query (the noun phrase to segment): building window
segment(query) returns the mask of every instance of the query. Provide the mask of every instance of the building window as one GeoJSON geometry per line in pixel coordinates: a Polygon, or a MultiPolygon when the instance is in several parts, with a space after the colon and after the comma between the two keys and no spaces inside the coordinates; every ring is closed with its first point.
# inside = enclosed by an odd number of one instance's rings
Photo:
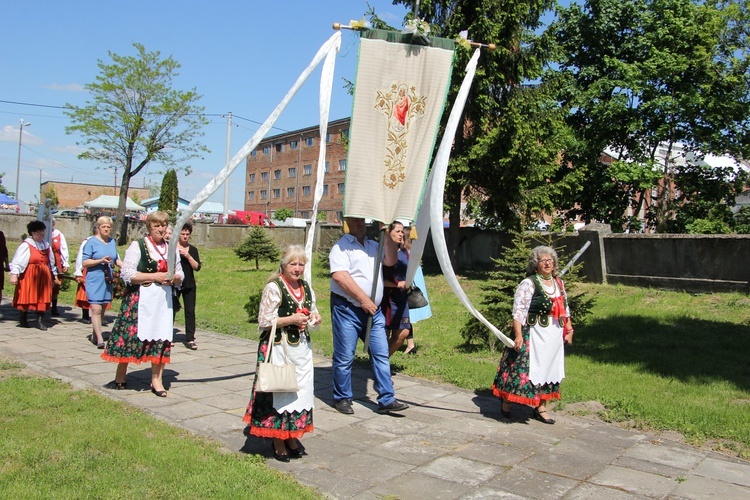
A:
{"type": "Polygon", "coordinates": [[[330,132],[326,134],[326,143],[330,143],[332,139],[332,135],[330,132]]]}
{"type": "Polygon", "coordinates": [[[290,149],[292,150],[296,150],[298,147],[298,141],[294,140],[295,141],[290,141],[290,149]]]}
{"type": "Polygon", "coordinates": [[[273,190],[273,198],[280,198],[280,189],[278,188],[274,189],[273,190]]]}
{"type": "Polygon", "coordinates": [[[343,160],[339,160],[339,171],[345,171],[347,166],[347,160],[345,159],[341,159],[343,160]]]}
{"type": "Polygon", "coordinates": [[[260,198],[261,200],[265,200],[268,198],[268,194],[266,190],[261,190],[260,193],[260,198]]]}
{"type": "Polygon", "coordinates": [[[287,197],[294,197],[295,193],[295,188],[293,187],[288,187],[287,190],[287,197]]]}
{"type": "Polygon", "coordinates": [[[340,194],[344,194],[345,192],[345,184],[343,183],[339,183],[337,187],[338,187],[338,193],[340,194]]]}
{"type": "Polygon", "coordinates": [[[307,219],[309,219],[311,214],[309,211],[301,211],[300,214],[300,218],[307,219]]]}
{"type": "Polygon", "coordinates": [[[347,138],[349,137],[349,130],[347,129],[345,129],[341,131],[341,136],[347,138]]]}
{"type": "Polygon", "coordinates": [[[291,167],[289,168],[288,169],[288,174],[289,178],[295,178],[296,176],[296,167],[291,167]]]}
{"type": "Polygon", "coordinates": [[[270,147],[268,146],[264,146],[263,149],[263,154],[266,155],[270,154],[270,147]]]}
{"type": "Polygon", "coordinates": [[[314,139],[311,137],[309,137],[305,139],[305,144],[308,148],[309,147],[313,146],[314,142],[314,139]]]}
{"type": "Polygon", "coordinates": [[[255,173],[251,173],[249,176],[249,180],[248,183],[253,183],[255,182],[255,178],[256,174],[255,173]]]}
{"type": "Polygon", "coordinates": [[[283,143],[277,143],[276,145],[275,143],[275,148],[276,152],[281,153],[282,153],[284,149],[283,145],[284,147],[283,143]]]}
{"type": "Polygon", "coordinates": [[[325,185],[324,183],[323,188],[323,195],[328,195],[328,185],[325,185]]]}
{"type": "Polygon", "coordinates": [[[330,171],[330,162],[326,162],[325,165],[325,169],[324,171],[325,173],[329,173],[330,171]]]}
{"type": "Polygon", "coordinates": [[[305,196],[310,196],[311,190],[310,186],[303,186],[302,189],[302,195],[305,196]]]}
{"type": "Polygon", "coordinates": [[[255,196],[253,195],[255,194],[254,191],[249,191],[248,194],[248,201],[250,202],[254,201],[255,196]]]}
{"type": "Polygon", "coordinates": [[[261,175],[261,179],[262,181],[266,181],[268,180],[268,176],[269,172],[262,172],[261,175]]]}
{"type": "Polygon", "coordinates": [[[254,158],[257,156],[257,150],[253,150],[251,153],[251,157],[254,158]]]}
{"type": "Polygon", "coordinates": [[[282,170],[278,169],[274,171],[274,179],[278,180],[281,179],[281,171],[282,170]]]}
{"type": "Polygon", "coordinates": [[[313,174],[312,173],[312,165],[310,164],[306,165],[304,165],[304,174],[305,176],[313,174]]]}

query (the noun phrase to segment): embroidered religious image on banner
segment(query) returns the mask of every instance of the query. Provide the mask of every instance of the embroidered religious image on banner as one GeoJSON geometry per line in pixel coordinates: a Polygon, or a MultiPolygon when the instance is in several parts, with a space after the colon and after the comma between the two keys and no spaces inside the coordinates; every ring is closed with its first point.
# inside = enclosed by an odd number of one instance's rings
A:
{"type": "MultiPolygon", "coordinates": [[[[438,39],[445,43],[429,46],[366,38],[364,34],[361,40],[350,135],[345,192],[344,215],[370,218],[388,223],[397,218],[413,220],[416,216],[447,95],[452,70],[453,52],[452,42],[438,39]]],[[[369,36],[408,40],[409,36],[389,36],[372,29],[369,36]]]]}

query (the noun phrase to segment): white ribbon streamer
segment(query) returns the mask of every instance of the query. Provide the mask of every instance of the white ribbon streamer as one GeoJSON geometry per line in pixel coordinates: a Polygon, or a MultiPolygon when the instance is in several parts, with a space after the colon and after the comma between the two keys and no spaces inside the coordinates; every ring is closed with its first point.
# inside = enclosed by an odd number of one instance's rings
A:
{"type": "Polygon", "coordinates": [[[325,173],[326,146],[327,128],[328,123],[336,55],[340,47],[340,36],[333,47],[328,52],[322,69],[319,101],[320,145],[313,205],[311,216],[311,223],[308,230],[305,248],[305,253],[307,261],[303,276],[305,280],[311,285],[312,267],[312,251],[315,235],[318,205],[322,197],[325,173]]]}
{"type": "MultiPolygon", "coordinates": [[[[443,207],[444,191],[451,148],[476,70],[481,49],[477,48],[466,67],[466,74],[450,113],[446,128],[436,155],[428,182],[428,189],[416,222],[418,235],[427,233],[427,227],[431,230],[433,243],[439,263],[447,282],[460,301],[472,315],[489,329],[506,346],[513,347],[515,343],[488,321],[472,304],[461,287],[453,270],[447,250],[443,224],[443,207]]],[[[423,252],[426,238],[422,237],[416,240],[417,244],[412,249],[406,278],[407,284],[412,281],[423,252]]]]}
{"type": "MultiPolygon", "coordinates": [[[[331,52],[337,52],[340,46],[341,32],[337,31],[320,48],[309,65],[301,74],[295,83],[271,114],[250,139],[234,156],[224,167],[196,196],[182,213],[175,224],[173,234],[179,235],[184,224],[207,199],[219,189],[237,167],[257,146],[274,124],[291,100],[324,58],[331,52]]],[[[168,266],[168,274],[170,278],[174,275],[175,257],[175,250],[179,237],[171,238],[169,243],[168,266]]]]}

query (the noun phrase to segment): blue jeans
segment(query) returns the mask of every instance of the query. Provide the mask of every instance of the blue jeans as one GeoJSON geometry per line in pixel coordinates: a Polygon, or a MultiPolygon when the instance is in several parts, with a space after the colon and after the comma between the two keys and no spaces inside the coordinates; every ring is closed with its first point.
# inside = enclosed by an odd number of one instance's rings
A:
{"type": "MultiPolygon", "coordinates": [[[[343,297],[336,294],[331,294],[331,310],[333,334],[333,353],[332,366],[334,403],[344,399],[352,400],[351,372],[357,346],[358,338],[364,340],[369,315],[362,308],[354,306],[343,297]]],[[[379,308],[373,317],[368,350],[372,365],[374,380],[374,388],[378,394],[377,402],[381,406],[386,406],[396,400],[391,377],[388,342],[385,329],[385,319],[379,308]]]]}

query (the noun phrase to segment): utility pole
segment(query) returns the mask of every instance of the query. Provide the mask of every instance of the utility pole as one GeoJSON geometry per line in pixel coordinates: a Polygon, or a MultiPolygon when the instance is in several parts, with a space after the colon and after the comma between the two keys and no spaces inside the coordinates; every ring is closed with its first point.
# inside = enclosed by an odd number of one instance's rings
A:
{"type": "Polygon", "coordinates": [[[20,119],[19,140],[18,150],[17,167],[16,190],[15,194],[16,200],[20,201],[19,185],[20,175],[20,165],[21,155],[22,139],[24,126],[28,127],[32,123],[25,123],[23,119],[20,119]]]}
{"type": "Polygon", "coordinates": [[[296,177],[295,200],[295,204],[294,217],[297,218],[298,216],[299,192],[300,181],[300,177],[302,174],[301,156],[302,144],[302,134],[299,135],[298,152],[298,159],[296,177]]]}
{"type": "MultiPolygon", "coordinates": [[[[231,135],[232,113],[228,111],[227,118],[227,127],[226,150],[226,160],[225,165],[229,163],[230,159],[231,147],[231,135]]],[[[228,216],[229,190],[229,176],[224,183],[224,221],[226,224],[228,220],[228,216]]],[[[244,186],[243,188],[243,210],[244,208],[244,186]]]]}

